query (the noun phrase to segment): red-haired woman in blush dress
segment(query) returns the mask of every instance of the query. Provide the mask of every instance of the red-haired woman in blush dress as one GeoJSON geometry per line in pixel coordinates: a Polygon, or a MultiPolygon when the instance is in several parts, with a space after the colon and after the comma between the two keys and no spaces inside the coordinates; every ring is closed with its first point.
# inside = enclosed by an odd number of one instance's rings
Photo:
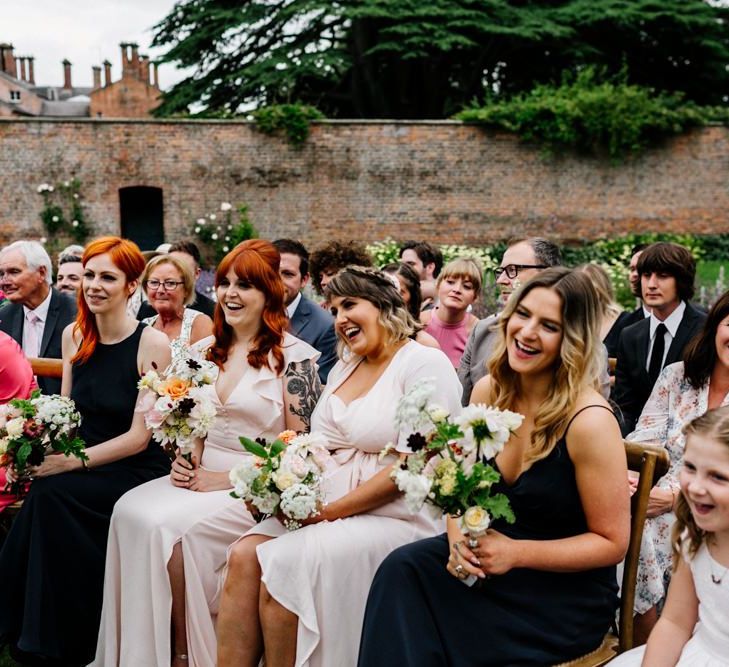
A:
{"type": "Polygon", "coordinates": [[[116,237],[104,237],[89,243],[83,255],[84,273],[77,320],[63,332],[63,394],[71,396],[83,418],[79,435],[86,442],[88,461],[56,454],[47,456],[42,464],[31,471],[34,481],[0,554],[0,571],[8,573],[0,590],[0,638],[20,654],[21,662],[35,662],[35,656],[42,656],[44,664],[85,665],[93,658],[101,608],[106,543],[112,509],[119,497],[133,487],[169,471],[169,460],[159,446],[150,443],[150,432],[144,424],[144,416],[133,411],[139,397],[137,384],[142,374],[153,367],[164,368],[170,360],[168,337],[126,315],[126,305],[144,268],[144,258],[135,243],[116,237]]]}

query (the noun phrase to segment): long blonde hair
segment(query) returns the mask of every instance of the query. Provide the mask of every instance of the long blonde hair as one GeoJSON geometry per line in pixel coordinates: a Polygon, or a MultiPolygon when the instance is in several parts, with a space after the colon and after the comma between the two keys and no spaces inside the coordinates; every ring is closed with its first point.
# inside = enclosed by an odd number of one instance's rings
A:
{"type": "Polygon", "coordinates": [[[526,283],[513,295],[500,315],[498,323],[499,338],[488,364],[491,377],[489,403],[501,409],[512,409],[517,398],[523,391],[520,375],[510,368],[506,344],[506,328],[509,320],[525,296],[535,288],[550,288],[562,299],[562,338],[559,357],[555,364],[551,395],[541,405],[535,418],[530,445],[526,453],[525,462],[540,460],[549,455],[559,439],[563,436],[580,394],[587,388],[598,389],[600,368],[602,358],[599,334],[600,309],[597,296],[588,276],[581,272],[560,267],[553,267],[542,271],[526,283]]]}
{"type": "Polygon", "coordinates": [[[590,279],[598,297],[599,306],[602,316],[606,318],[611,317],[615,318],[619,316],[622,311],[620,307],[615,300],[615,294],[613,286],[607,271],[601,266],[595,263],[587,263],[577,267],[577,270],[584,272],[590,279]]]}
{"type": "MultiPolygon", "coordinates": [[[[701,546],[711,534],[706,532],[697,525],[684,495],[680,493],[678,497],[675,511],[676,519],[672,531],[672,543],[674,571],[678,563],[679,556],[683,556],[683,547],[685,542],[689,557],[693,557],[701,546]]],[[[690,436],[700,436],[712,439],[729,447],[729,406],[724,406],[709,411],[687,423],[682,429],[687,441],[690,436]]]]}

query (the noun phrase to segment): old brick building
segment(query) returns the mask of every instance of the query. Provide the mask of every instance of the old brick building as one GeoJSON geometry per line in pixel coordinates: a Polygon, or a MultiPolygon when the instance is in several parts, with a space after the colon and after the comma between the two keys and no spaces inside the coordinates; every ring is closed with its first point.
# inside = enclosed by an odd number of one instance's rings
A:
{"type": "Polygon", "coordinates": [[[634,231],[729,232],[729,128],[709,127],[669,141],[622,165],[576,155],[550,159],[511,135],[486,131],[457,122],[326,121],[313,124],[310,139],[298,150],[282,138],[263,135],[247,122],[202,120],[76,120],[0,119],[0,243],[23,236],[38,237],[45,234],[39,219],[43,204],[37,186],[78,177],[85,209],[95,233],[123,233],[147,248],[188,235],[197,218],[219,210],[221,201],[248,205],[252,222],[263,237],[293,236],[313,246],[330,239],[426,238],[439,243],[483,243],[520,235],[540,234],[560,239],[591,239],[634,231]]]}
{"type": "Polygon", "coordinates": [[[89,117],[142,118],[150,116],[153,109],[157,106],[160,93],[156,64],[150,62],[147,56],[139,55],[137,44],[121,43],[122,61],[122,75],[120,80],[112,81],[111,64],[108,60],[104,62],[104,79],[102,83],[101,66],[93,66],[93,87],[77,87],[72,84],[72,64],[67,60],[63,60],[63,86],[38,85],[35,80],[34,68],[35,60],[33,56],[17,56],[12,44],[0,42],[0,117],[51,117],[70,118],[89,117]]]}

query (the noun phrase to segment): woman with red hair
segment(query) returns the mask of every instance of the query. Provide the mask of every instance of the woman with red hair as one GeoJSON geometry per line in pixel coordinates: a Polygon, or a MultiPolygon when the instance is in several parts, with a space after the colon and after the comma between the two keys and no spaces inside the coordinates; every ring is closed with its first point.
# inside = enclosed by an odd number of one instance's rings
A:
{"type": "Polygon", "coordinates": [[[104,237],[89,243],[83,255],[84,272],[76,322],[65,329],[62,340],[63,360],[62,394],[72,397],[83,419],[78,433],[86,445],[87,461],[52,453],[30,473],[34,481],[0,554],[0,571],[6,573],[0,592],[0,635],[22,663],[85,665],[93,658],[101,608],[105,552],[110,518],[114,504],[127,490],[169,472],[169,461],[159,446],[150,443],[150,432],[145,426],[143,414],[134,412],[139,392],[136,386],[142,374],[152,368],[164,368],[170,360],[168,337],[126,315],[127,298],[134,292],[145,262],[136,244],[117,237],[104,237]]]}
{"type": "Polygon", "coordinates": [[[217,610],[219,572],[225,564],[227,548],[256,523],[241,501],[230,497],[229,471],[248,455],[239,443],[239,436],[272,439],[283,430],[308,431],[311,413],[320,393],[316,362],[319,353],[307,344],[286,333],[287,322],[284,305],[284,287],[279,275],[279,253],[270,242],[254,239],[240,244],[221,261],[215,276],[217,303],[214,319],[214,337],[208,340],[209,356],[220,368],[216,384],[207,386],[218,413],[206,439],[196,442],[191,465],[180,456],[173,462],[171,477],[152,481],[131,491],[117,503],[112,519],[106,566],[103,613],[95,665],[163,665],[213,667],[216,663],[216,640],[214,620],[217,610]]]}

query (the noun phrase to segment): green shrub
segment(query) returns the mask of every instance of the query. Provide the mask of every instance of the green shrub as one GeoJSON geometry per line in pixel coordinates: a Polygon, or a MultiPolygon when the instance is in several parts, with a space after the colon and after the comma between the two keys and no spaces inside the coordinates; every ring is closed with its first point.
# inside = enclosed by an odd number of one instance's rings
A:
{"type": "Polygon", "coordinates": [[[311,120],[318,120],[324,117],[315,107],[299,104],[283,104],[264,107],[250,113],[257,129],[267,134],[272,135],[284,132],[290,143],[296,147],[301,147],[308,137],[311,120]]]}
{"type": "Polygon", "coordinates": [[[615,159],[638,153],[661,138],[682,133],[691,127],[700,126],[712,121],[727,121],[727,110],[710,107],[700,107],[693,103],[684,101],[680,94],[658,93],[652,89],[628,84],[625,72],[615,80],[603,80],[593,67],[580,71],[575,77],[566,73],[560,85],[537,85],[533,90],[504,101],[488,101],[484,106],[468,108],[456,115],[457,119],[515,132],[525,140],[538,143],[549,153],[558,153],[570,149],[593,154],[606,154],[615,159]]]}

